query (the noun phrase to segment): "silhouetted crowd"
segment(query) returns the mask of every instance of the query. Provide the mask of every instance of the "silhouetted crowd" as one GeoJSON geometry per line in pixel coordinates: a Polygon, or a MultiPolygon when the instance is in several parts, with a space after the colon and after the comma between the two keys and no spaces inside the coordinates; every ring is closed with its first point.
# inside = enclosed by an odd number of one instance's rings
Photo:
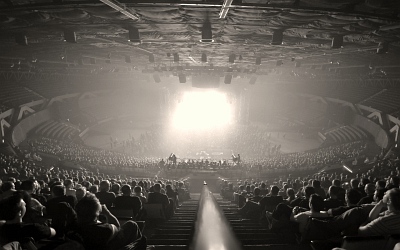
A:
{"type": "Polygon", "coordinates": [[[24,243],[27,239],[31,238],[35,241],[51,238],[51,244],[73,244],[60,239],[72,239],[81,244],[65,246],[76,249],[83,246],[87,249],[146,249],[146,239],[142,234],[139,221],[146,219],[146,204],[160,204],[166,219],[170,218],[181,202],[190,199],[189,184],[186,180],[179,181],[160,179],[140,179],[118,175],[110,176],[105,174],[75,169],[64,169],[53,167],[38,166],[35,162],[13,156],[0,154],[0,167],[1,171],[0,188],[0,245],[12,242],[24,243]],[[130,210],[132,219],[121,225],[113,212],[120,210],[130,210]]]}
{"type": "Polygon", "coordinates": [[[233,201],[239,206],[239,212],[243,218],[261,220],[274,232],[295,243],[306,243],[312,240],[321,240],[340,244],[343,236],[367,236],[380,235],[385,236],[400,234],[400,163],[397,158],[376,163],[369,170],[359,174],[346,175],[333,173],[329,174],[325,172],[301,178],[289,175],[287,179],[278,179],[262,181],[256,180],[233,181],[225,180],[220,181],[221,195],[225,198],[233,201]]]}

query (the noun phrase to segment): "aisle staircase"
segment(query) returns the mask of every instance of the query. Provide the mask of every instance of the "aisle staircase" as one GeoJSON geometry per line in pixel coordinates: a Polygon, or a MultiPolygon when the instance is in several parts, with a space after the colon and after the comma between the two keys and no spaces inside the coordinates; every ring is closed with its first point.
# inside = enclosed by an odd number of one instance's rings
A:
{"type": "Polygon", "coordinates": [[[271,232],[266,224],[261,222],[261,220],[257,220],[243,219],[241,215],[238,214],[238,209],[237,204],[231,202],[222,198],[219,194],[214,194],[218,203],[222,209],[226,217],[230,223],[231,227],[237,238],[241,242],[243,250],[287,250],[291,249],[300,250],[304,250],[311,249],[309,245],[305,245],[289,244],[286,239],[283,238],[276,234],[271,232]]]}
{"type": "Polygon", "coordinates": [[[160,250],[172,250],[189,249],[189,246],[193,237],[194,228],[198,206],[200,194],[191,194],[191,200],[183,202],[181,206],[176,210],[173,217],[166,221],[162,223],[149,221],[150,222],[146,221],[146,225],[149,223],[150,227],[156,223],[157,224],[154,229],[150,229],[150,235],[147,242],[151,249],[160,250]]]}

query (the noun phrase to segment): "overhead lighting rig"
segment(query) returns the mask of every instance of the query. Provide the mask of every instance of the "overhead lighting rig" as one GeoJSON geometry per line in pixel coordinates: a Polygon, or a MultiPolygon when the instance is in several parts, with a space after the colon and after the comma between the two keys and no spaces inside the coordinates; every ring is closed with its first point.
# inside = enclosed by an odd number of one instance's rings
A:
{"type": "Polygon", "coordinates": [[[139,18],[136,14],[131,12],[131,10],[126,7],[125,4],[122,4],[115,0],[99,0],[102,2],[107,5],[123,14],[128,17],[135,21],[139,20],[139,18]]]}
{"type": "Polygon", "coordinates": [[[231,2],[232,4],[233,0],[224,0],[224,2],[221,9],[219,16],[220,19],[225,19],[230,7],[231,7],[231,2]]]}

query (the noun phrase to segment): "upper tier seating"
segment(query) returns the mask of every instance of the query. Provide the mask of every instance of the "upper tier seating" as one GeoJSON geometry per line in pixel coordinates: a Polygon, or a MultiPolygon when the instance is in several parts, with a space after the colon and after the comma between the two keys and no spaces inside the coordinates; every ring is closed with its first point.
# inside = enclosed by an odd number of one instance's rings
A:
{"type": "Polygon", "coordinates": [[[400,108],[400,87],[388,89],[379,94],[363,102],[361,102],[361,104],[377,109],[388,114],[389,114],[396,111],[400,108]]]}
{"type": "Polygon", "coordinates": [[[6,82],[2,83],[1,84],[2,90],[0,93],[0,101],[1,103],[5,108],[5,110],[0,109],[4,111],[8,109],[6,107],[13,107],[21,105],[29,102],[38,100],[43,99],[43,97],[31,90],[27,88],[21,86],[16,83],[6,82]]]}

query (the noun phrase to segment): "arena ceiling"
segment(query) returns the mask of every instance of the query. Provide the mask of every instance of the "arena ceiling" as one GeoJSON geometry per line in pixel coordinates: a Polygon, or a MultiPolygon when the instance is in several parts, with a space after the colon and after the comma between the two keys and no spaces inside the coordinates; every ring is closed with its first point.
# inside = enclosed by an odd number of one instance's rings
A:
{"type": "Polygon", "coordinates": [[[389,0],[234,0],[230,5],[228,1],[200,0],[164,0],[154,1],[104,0],[100,1],[80,0],[2,0],[0,4],[0,71],[5,72],[56,73],[73,75],[141,73],[150,74],[156,72],[162,77],[208,73],[219,74],[233,74],[235,78],[245,79],[262,76],[277,80],[341,79],[396,78],[400,77],[400,2],[389,0]],[[210,33],[210,25],[213,42],[201,42],[202,31],[210,33]],[[133,39],[140,35],[140,41],[129,41],[129,33],[133,39]],[[69,42],[64,40],[74,40],[74,34],[77,42],[69,42]],[[221,11],[227,15],[221,18],[221,11]]]}

